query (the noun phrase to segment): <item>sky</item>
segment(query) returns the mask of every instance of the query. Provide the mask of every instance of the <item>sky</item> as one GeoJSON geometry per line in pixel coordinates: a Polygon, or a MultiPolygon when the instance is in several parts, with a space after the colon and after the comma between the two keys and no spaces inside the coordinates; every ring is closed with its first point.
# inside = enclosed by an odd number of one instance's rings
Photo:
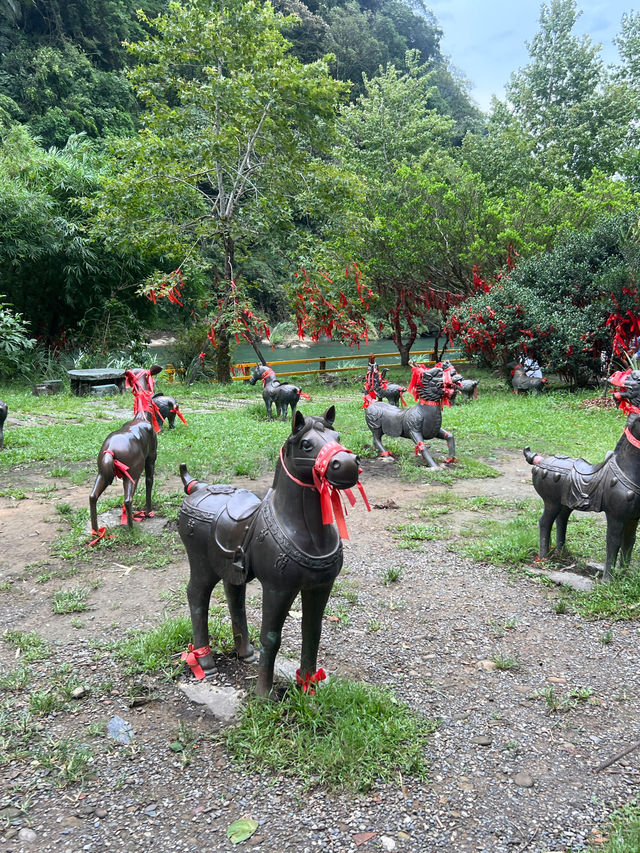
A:
{"type": "MultiPolygon", "coordinates": [[[[512,73],[528,63],[529,55],[526,43],[530,42],[539,28],[541,0],[447,0],[427,0],[426,5],[434,14],[443,32],[441,51],[472,82],[471,97],[483,111],[488,111],[493,93],[500,98],[504,98],[504,88],[512,73]]],[[[574,30],[577,35],[588,34],[593,42],[602,44],[601,57],[606,64],[619,62],[619,55],[613,39],[620,31],[620,23],[623,13],[640,10],[640,0],[578,0],[577,5],[582,12],[574,30]]]]}

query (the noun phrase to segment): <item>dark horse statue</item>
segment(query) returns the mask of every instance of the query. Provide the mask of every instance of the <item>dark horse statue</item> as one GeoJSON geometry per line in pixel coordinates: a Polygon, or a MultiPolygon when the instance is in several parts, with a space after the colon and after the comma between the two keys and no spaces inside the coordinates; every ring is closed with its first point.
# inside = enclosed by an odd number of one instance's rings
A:
{"type": "Polygon", "coordinates": [[[367,367],[367,372],[364,382],[364,401],[363,408],[368,408],[371,403],[375,401],[381,401],[386,398],[388,402],[397,407],[407,405],[402,395],[407,391],[407,388],[398,384],[389,382],[386,378],[388,368],[384,368],[380,371],[374,355],[370,355],[367,367]]]}
{"type": "Polygon", "coordinates": [[[295,415],[297,405],[301,396],[308,397],[308,395],[304,395],[299,387],[286,383],[281,383],[276,377],[275,371],[267,365],[256,365],[248,384],[255,385],[258,380],[262,379],[263,389],[262,395],[265,403],[268,419],[272,420],[272,406],[275,402],[277,416],[286,421],[288,409],[291,406],[291,415],[295,415]]]}
{"type": "Polygon", "coordinates": [[[187,591],[195,642],[183,656],[199,680],[216,669],[209,645],[208,616],[210,597],[214,586],[222,579],[230,612],[236,652],[242,658],[253,657],[253,649],[249,641],[245,607],[245,584],[256,577],[263,587],[261,642],[256,693],[267,697],[272,691],[274,663],[281,641],[282,625],[297,594],[302,593],[302,650],[298,681],[305,690],[325,675],[315,671],[324,610],[334,582],[341,569],[343,560],[341,539],[347,536],[339,490],[343,490],[352,504],[356,502],[349,488],[357,485],[363,491],[358,479],[360,471],[358,457],[339,444],[339,434],[333,430],[335,410],[332,405],[322,417],[294,414],[291,433],[280,453],[272,488],[262,501],[250,491],[227,485],[206,485],[189,476],[185,463],[179,466],[186,494],[178,518],[178,529],[189,558],[190,578],[187,591]]]}
{"type": "Polygon", "coordinates": [[[187,427],[187,422],[183,415],[175,398],[158,392],[153,395],[152,399],[153,403],[157,408],[157,414],[165,421],[169,423],[169,430],[174,429],[176,414],[187,427]]]}
{"type": "Polygon", "coordinates": [[[411,382],[408,389],[418,402],[416,406],[403,410],[384,402],[372,402],[365,410],[366,423],[372,433],[374,447],[383,455],[391,455],[385,449],[381,440],[384,434],[393,437],[405,437],[414,441],[416,455],[421,455],[430,468],[439,468],[423,442],[434,437],[446,440],[449,454],[445,462],[455,462],[455,440],[453,434],[442,428],[442,405],[450,405],[450,400],[459,388],[460,377],[453,368],[440,365],[430,369],[422,365],[413,365],[411,382]]]}
{"type": "Polygon", "coordinates": [[[123,480],[124,494],[123,518],[131,529],[133,522],[132,501],[141,473],[145,471],[146,499],[146,508],[143,515],[151,514],[151,498],[157,449],[157,433],[160,429],[160,418],[153,401],[154,376],[163,369],[156,365],[147,370],[142,368],[125,371],[126,383],[134,395],[134,418],[106,437],[98,455],[98,474],[89,499],[92,533],[98,537],[90,544],[95,544],[104,534],[104,528],[98,528],[97,517],[97,500],[116,477],[123,480]]]}
{"type": "Polygon", "coordinates": [[[619,553],[621,565],[628,566],[636,537],[636,530],[640,516],[640,370],[614,373],[607,381],[613,386],[614,397],[620,408],[628,417],[625,428],[614,450],[607,453],[604,461],[594,466],[583,459],[558,455],[543,457],[532,452],[529,447],[524,449],[525,458],[533,466],[532,477],[534,487],[544,502],[544,510],[539,522],[539,557],[544,558],[549,555],[551,530],[555,521],[556,527],[556,553],[560,554],[564,551],[568,519],[574,510],[605,512],[607,523],[606,546],[606,560],[602,581],[609,581],[619,553]]]}
{"type": "Polygon", "coordinates": [[[8,414],[8,406],[4,401],[0,400],[0,449],[4,448],[3,447],[4,441],[4,436],[3,432],[4,424],[8,414]]]}

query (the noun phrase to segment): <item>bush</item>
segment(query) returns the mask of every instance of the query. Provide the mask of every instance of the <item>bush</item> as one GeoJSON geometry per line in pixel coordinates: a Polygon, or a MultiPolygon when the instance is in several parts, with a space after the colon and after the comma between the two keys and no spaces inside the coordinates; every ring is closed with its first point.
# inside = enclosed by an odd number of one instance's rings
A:
{"type": "Polygon", "coordinates": [[[0,295],[0,378],[7,379],[14,377],[17,373],[22,374],[25,356],[34,348],[36,341],[28,336],[28,324],[22,320],[22,314],[15,312],[7,303],[2,302],[4,296],[0,295]]]}

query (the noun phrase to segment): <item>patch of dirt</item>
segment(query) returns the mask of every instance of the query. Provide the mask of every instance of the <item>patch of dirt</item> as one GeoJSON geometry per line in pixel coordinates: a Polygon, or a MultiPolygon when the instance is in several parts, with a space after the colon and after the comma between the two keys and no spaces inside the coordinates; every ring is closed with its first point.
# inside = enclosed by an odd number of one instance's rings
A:
{"type": "MultiPolygon", "coordinates": [[[[99,546],[73,565],[51,555],[51,543],[66,526],[54,504],[87,505],[90,482],[78,487],[57,480],[56,492],[35,492],[52,486],[45,468],[23,468],[9,478],[29,495],[24,501],[0,497],[0,626],[14,630],[35,631],[52,645],[51,657],[31,665],[32,679],[16,700],[48,685],[49,675],[65,663],[87,691],[67,709],[39,718],[50,745],[71,738],[85,744],[92,757],[91,778],[58,791],[38,768],[16,758],[0,767],[4,793],[0,803],[0,850],[5,851],[144,851],[233,850],[225,834],[229,823],[245,815],[257,819],[260,828],[243,849],[279,853],[286,849],[335,851],[394,849],[401,851],[522,851],[579,850],[585,846],[614,807],[636,795],[640,776],[639,751],[597,773],[597,765],[640,738],[637,714],[640,634],[637,623],[588,623],[573,614],[555,615],[553,590],[495,567],[475,564],[448,551],[446,541],[425,542],[416,551],[401,550],[387,529],[416,517],[452,533],[450,516],[417,515],[417,508],[448,486],[401,482],[393,460],[363,460],[363,480],[370,502],[380,507],[367,514],[360,500],[347,517],[350,540],[345,543],[345,565],[324,620],[319,663],[332,674],[389,686],[417,712],[442,721],[427,747],[431,781],[404,778],[364,795],[303,790],[298,782],[280,774],[244,773],[231,762],[219,737],[221,724],[190,703],[176,685],[155,677],[128,677],[106,646],[129,631],[153,628],[167,615],[187,615],[184,591],[189,569],[173,520],[169,518],[168,564],[154,567],[135,562],[127,551],[99,546]],[[51,607],[54,592],[80,586],[89,589],[88,611],[57,616],[51,607]],[[104,727],[115,714],[130,722],[135,738],[130,747],[105,739],[104,727]],[[187,763],[171,748],[182,726],[190,731],[197,746],[187,763]],[[385,571],[394,566],[402,569],[398,582],[384,584],[385,571]],[[503,671],[495,668],[495,658],[516,663],[503,671]]],[[[463,497],[482,495],[511,499],[534,496],[529,468],[520,454],[500,453],[495,463],[500,478],[456,481],[452,489],[463,497]]],[[[255,682],[256,666],[219,655],[216,684],[250,692],[255,682]]],[[[285,623],[282,653],[294,662],[299,654],[300,620],[292,616],[285,623]]],[[[260,586],[255,582],[248,587],[248,617],[254,627],[260,622],[260,586]]],[[[15,645],[0,641],[0,668],[5,675],[17,666],[15,645]]],[[[271,476],[234,482],[263,496],[272,483],[271,476]]],[[[181,488],[174,475],[166,479],[163,491],[181,488]]]]}

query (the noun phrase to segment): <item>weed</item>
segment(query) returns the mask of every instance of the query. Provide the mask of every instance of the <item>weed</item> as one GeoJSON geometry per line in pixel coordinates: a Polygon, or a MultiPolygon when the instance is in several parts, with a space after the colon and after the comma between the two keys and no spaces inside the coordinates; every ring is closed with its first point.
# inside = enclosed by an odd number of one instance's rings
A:
{"type": "Polygon", "coordinates": [[[26,499],[28,496],[24,491],[17,489],[0,489],[0,497],[9,498],[9,499],[18,501],[26,499]]]}
{"type": "Polygon", "coordinates": [[[160,598],[168,604],[172,609],[183,608],[187,602],[187,583],[185,580],[177,589],[171,588],[170,589],[161,591],[160,598]]]}
{"type": "Polygon", "coordinates": [[[82,629],[85,625],[85,624],[82,620],[75,618],[74,618],[70,620],[70,625],[74,628],[78,629],[82,629]]]}
{"type": "Polygon", "coordinates": [[[437,724],[412,713],[408,706],[398,701],[392,691],[339,679],[334,679],[311,695],[290,688],[279,703],[250,698],[237,726],[228,732],[225,742],[237,761],[252,769],[271,769],[299,778],[305,786],[324,785],[330,788],[345,788],[357,791],[366,791],[379,781],[388,782],[405,773],[425,778],[424,745],[437,724]]]}
{"type": "Polygon", "coordinates": [[[554,611],[557,615],[563,615],[567,613],[569,609],[568,601],[566,597],[562,597],[557,599],[554,603],[553,607],[554,611]]]}
{"type": "Polygon", "coordinates": [[[29,709],[32,714],[42,716],[47,715],[62,708],[64,703],[61,697],[57,694],[49,690],[33,691],[29,696],[29,709]]]}
{"type": "Polygon", "coordinates": [[[35,632],[7,631],[2,636],[3,640],[17,647],[17,649],[24,662],[28,662],[39,661],[49,657],[51,653],[49,644],[35,632]]]}
{"type": "Polygon", "coordinates": [[[89,589],[85,587],[78,587],[69,590],[55,592],[53,599],[53,612],[59,614],[64,614],[84,611],[88,609],[87,600],[89,589]]]}
{"type": "Polygon", "coordinates": [[[0,582],[0,590],[5,591],[11,590],[13,586],[13,581],[9,580],[9,581],[0,582]]]}
{"type": "Polygon", "coordinates": [[[57,477],[65,477],[69,475],[70,471],[69,467],[60,465],[61,466],[52,466],[49,470],[49,474],[52,478],[57,477]]]}
{"type": "Polygon", "coordinates": [[[380,620],[374,619],[370,619],[367,624],[367,630],[371,632],[376,632],[382,628],[382,624],[380,620]]]}
{"type": "Polygon", "coordinates": [[[56,504],[56,509],[59,514],[63,517],[67,518],[72,516],[74,512],[73,507],[68,503],[62,502],[56,504]]]}
{"type": "Polygon", "coordinates": [[[28,684],[31,678],[31,673],[28,667],[24,663],[15,669],[0,675],[0,687],[6,690],[13,691],[19,691],[25,688],[28,684]]]}
{"type": "Polygon", "coordinates": [[[395,566],[388,566],[382,573],[382,580],[385,585],[390,585],[397,582],[401,579],[403,572],[403,567],[395,566]]]}
{"type": "Polygon", "coordinates": [[[421,542],[435,539],[441,537],[441,532],[434,525],[422,523],[404,523],[396,526],[394,536],[400,548],[415,550],[419,548],[421,542]]]}
{"type": "Polygon", "coordinates": [[[588,853],[595,853],[596,849],[600,853],[636,853],[640,848],[640,799],[635,799],[614,812],[611,816],[608,824],[601,833],[605,842],[590,845],[588,853]]]}
{"type": "Polygon", "coordinates": [[[184,723],[180,721],[178,730],[175,739],[169,746],[172,751],[180,754],[182,762],[182,766],[185,767],[189,765],[193,756],[194,752],[197,747],[195,733],[184,723]]]}
{"type": "Polygon", "coordinates": [[[600,638],[600,642],[604,645],[608,645],[612,643],[613,639],[613,631],[614,630],[610,629],[600,638]]]}
{"type": "Polygon", "coordinates": [[[565,711],[569,709],[570,705],[569,700],[564,696],[560,696],[557,694],[553,685],[546,685],[545,687],[534,692],[534,697],[542,699],[545,703],[550,712],[565,711]]]}
{"type": "Polygon", "coordinates": [[[496,669],[504,671],[511,670],[517,670],[520,666],[520,657],[518,653],[512,656],[507,655],[500,653],[493,655],[491,659],[495,665],[496,669]]]}

